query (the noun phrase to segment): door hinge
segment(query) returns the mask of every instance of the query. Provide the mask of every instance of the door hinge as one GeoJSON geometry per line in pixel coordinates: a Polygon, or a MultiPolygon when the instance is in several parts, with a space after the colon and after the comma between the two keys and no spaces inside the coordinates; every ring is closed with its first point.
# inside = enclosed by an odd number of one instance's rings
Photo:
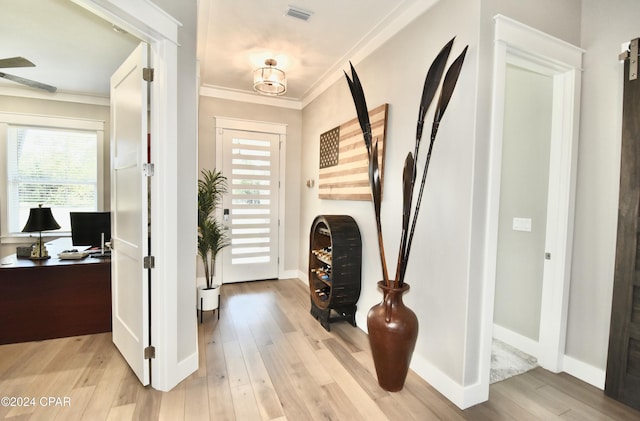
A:
{"type": "Polygon", "coordinates": [[[149,82],[153,82],[154,76],[154,69],[152,68],[143,68],[143,80],[149,82]]]}
{"type": "Polygon", "coordinates": [[[144,269],[153,269],[155,266],[155,257],[153,256],[144,256],[143,261],[143,265],[144,269]]]}
{"type": "Polygon", "coordinates": [[[155,347],[153,346],[149,346],[145,348],[144,349],[144,359],[155,359],[155,347]]]}
{"type": "Polygon", "coordinates": [[[153,163],[144,163],[143,165],[143,169],[144,175],[148,177],[153,176],[154,176],[155,166],[153,163]]]}

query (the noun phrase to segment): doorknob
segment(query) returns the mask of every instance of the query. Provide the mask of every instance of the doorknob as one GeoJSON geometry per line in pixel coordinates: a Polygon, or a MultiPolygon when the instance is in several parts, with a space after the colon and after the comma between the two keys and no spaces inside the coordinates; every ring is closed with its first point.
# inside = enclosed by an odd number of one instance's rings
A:
{"type": "Polygon", "coordinates": [[[547,260],[551,260],[551,253],[547,252],[545,252],[545,259],[547,260]]]}

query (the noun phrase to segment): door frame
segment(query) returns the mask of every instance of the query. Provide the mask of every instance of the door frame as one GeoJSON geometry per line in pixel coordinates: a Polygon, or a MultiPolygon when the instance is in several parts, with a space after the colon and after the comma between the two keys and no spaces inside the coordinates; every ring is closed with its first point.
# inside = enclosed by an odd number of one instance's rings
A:
{"type": "Polygon", "coordinates": [[[565,347],[572,251],[577,163],[582,54],[584,50],[506,17],[501,15],[495,15],[492,113],[489,160],[487,221],[483,281],[485,288],[483,298],[483,331],[480,366],[481,383],[488,393],[490,369],[498,238],[498,221],[500,196],[506,67],[508,63],[551,76],[553,80],[551,147],[549,178],[549,201],[547,209],[547,227],[546,252],[551,253],[552,259],[545,261],[541,302],[541,313],[538,360],[541,366],[553,372],[561,371],[565,347]]]}
{"type": "MultiPolygon", "coordinates": [[[[285,209],[285,203],[286,189],[283,188],[283,180],[286,180],[286,140],[287,124],[257,121],[215,116],[214,119],[215,137],[215,149],[216,153],[215,160],[217,168],[222,168],[223,162],[223,141],[222,130],[225,129],[245,131],[265,133],[279,135],[280,139],[278,179],[279,187],[278,220],[279,220],[278,229],[278,277],[280,280],[285,272],[284,267],[285,243],[284,233],[285,209]]],[[[216,273],[221,273],[222,259],[217,259],[216,264],[216,273]]],[[[217,217],[222,218],[222,213],[217,217]]]]}
{"type": "MultiPolygon", "coordinates": [[[[184,229],[184,225],[175,224],[178,219],[178,163],[176,158],[178,149],[178,30],[181,24],[162,9],[151,2],[133,2],[125,0],[71,0],[76,4],[94,14],[118,26],[150,45],[151,49],[150,61],[155,70],[155,78],[150,87],[151,99],[150,129],[155,147],[151,148],[151,161],[162,171],[157,171],[151,182],[151,194],[153,201],[150,217],[155,226],[163,226],[162,230],[154,230],[151,240],[151,249],[155,258],[155,269],[151,271],[151,281],[154,286],[151,295],[151,333],[156,351],[151,370],[151,386],[157,390],[168,391],[198,368],[197,334],[194,305],[187,309],[175,298],[186,294],[178,291],[178,266],[175,258],[184,247],[192,247],[195,256],[195,235],[193,245],[178,244],[178,229],[184,229]],[[184,311],[194,311],[194,329],[193,342],[186,357],[184,349],[179,356],[178,343],[184,342],[179,335],[178,320],[184,311]]],[[[195,199],[197,173],[194,169],[193,177],[194,183],[193,190],[195,199]]],[[[196,233],[196,219],[194,214],[192,226],[196,233]]],[[[195,303],[195,287],[191,293],[195,303]]]]}

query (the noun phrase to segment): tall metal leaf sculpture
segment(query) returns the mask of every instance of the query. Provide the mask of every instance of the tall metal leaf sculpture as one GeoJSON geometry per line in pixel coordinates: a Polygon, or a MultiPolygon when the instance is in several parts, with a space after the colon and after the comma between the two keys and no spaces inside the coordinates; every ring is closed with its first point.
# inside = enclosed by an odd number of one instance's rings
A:
{"type": "MultiPolygon", "coordinates": [[[[455,37],[453,37],[440,51],[432,63],[427,73],[425,80],[419,109],[416,132],[416,137],[413,158],[413,171],[409,180],[403,179],[403,196],[404,209],[409,209],[409,214],[412,206],[413,193],[417,170],[415,164],[415,160],[417,159],[421,142],[425,117],[428,109],[440,84],[445,68],[446,62],[449,56],[455,37]]],[[[395,280],[395,286],[397,287],[406,266],[407,253],[406,253],[409,222],[409,217],[403,219],[402,232],[399,249],[395,280]]]]}
{"type": "Polygon", "coordinates": [[[351,65],[352,79],[345,73],[354,102],[360,126],[363,133],[364,141],[367,148],[369,163],[369,180],[372,191],[376,222],[380,255],[385,285],[390,286],[384,248],[384,244],[382,232],[380,211],[381,207],[381,185],[380,174],[378,164],[378,143],[372,146],[372,138],[371,127],[364,93],[359,79],[353,65],[351,65]]]}
{"type": "Polygon", "coordinates": [[[404,257],[404,263],[400,275],[400,279],[396,281],[400,287],[402,286],[415,230],[418,215],[421,204],[425,184],[431,156],[439,125],[453,93],[455,87],[469,46],[465,46],[461,54],[456,58],[447,71],[444,80],[437,106],[434,115],[429,147],[426,160],[412,222],[404,257]]]}
{"type": "MultiPolygon", "coordinates": [[[[446,63],[454,41],[455,36],[443,47],[432,63],[426,77],[419,109],[414,154],[408,153],[405,162],[403,172],[403,208],[402,229],[395,280],[392,287],[401,287],[403,283],[422,198],[431,155],[440,122],[451,98],[462,67],[468,46],[464,49],[447,70],[434,116],[430,141],[418,196],[415,208],[411,217],[412,201],[417,173],[417,161],[426,113],[440,84],[446,63]],[[412,226],[409,231],[409,222],[412,226]]],[[[369,157],[369,180],[372,191],[381,261],[385,286],[391,287],[391,282],[388,276],[382,232],[380,212],[381,206],[381,183],[378,165],[378,152],[377,141],[372,145],[372,133],[363,89],[354,67],[350,62],[352,78],[345,73],[353,100],[369,157]]]]}

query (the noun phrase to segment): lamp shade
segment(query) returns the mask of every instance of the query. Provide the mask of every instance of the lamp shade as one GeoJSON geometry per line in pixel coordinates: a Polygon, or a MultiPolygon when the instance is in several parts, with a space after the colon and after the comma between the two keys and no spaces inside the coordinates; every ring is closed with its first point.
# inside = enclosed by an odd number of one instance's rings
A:
{"type": "Polygon", "coordinates": [[[254,90],[265,95],[281,95],[285,93],[287,88],[287,84],[285,72],[275,67],[277,64],[276,60],[272,59],[265,60],[266,67],[257,68],[254,72],[254,90]]]}
{"type": "Polygon", "coordinates": [[[42,231],[53,230],[61,228],[52,215],[51,208],[44,208],[40,204],[38,208],[31,208],[27,223],[21,232],[37,232],[42,231]]]}

